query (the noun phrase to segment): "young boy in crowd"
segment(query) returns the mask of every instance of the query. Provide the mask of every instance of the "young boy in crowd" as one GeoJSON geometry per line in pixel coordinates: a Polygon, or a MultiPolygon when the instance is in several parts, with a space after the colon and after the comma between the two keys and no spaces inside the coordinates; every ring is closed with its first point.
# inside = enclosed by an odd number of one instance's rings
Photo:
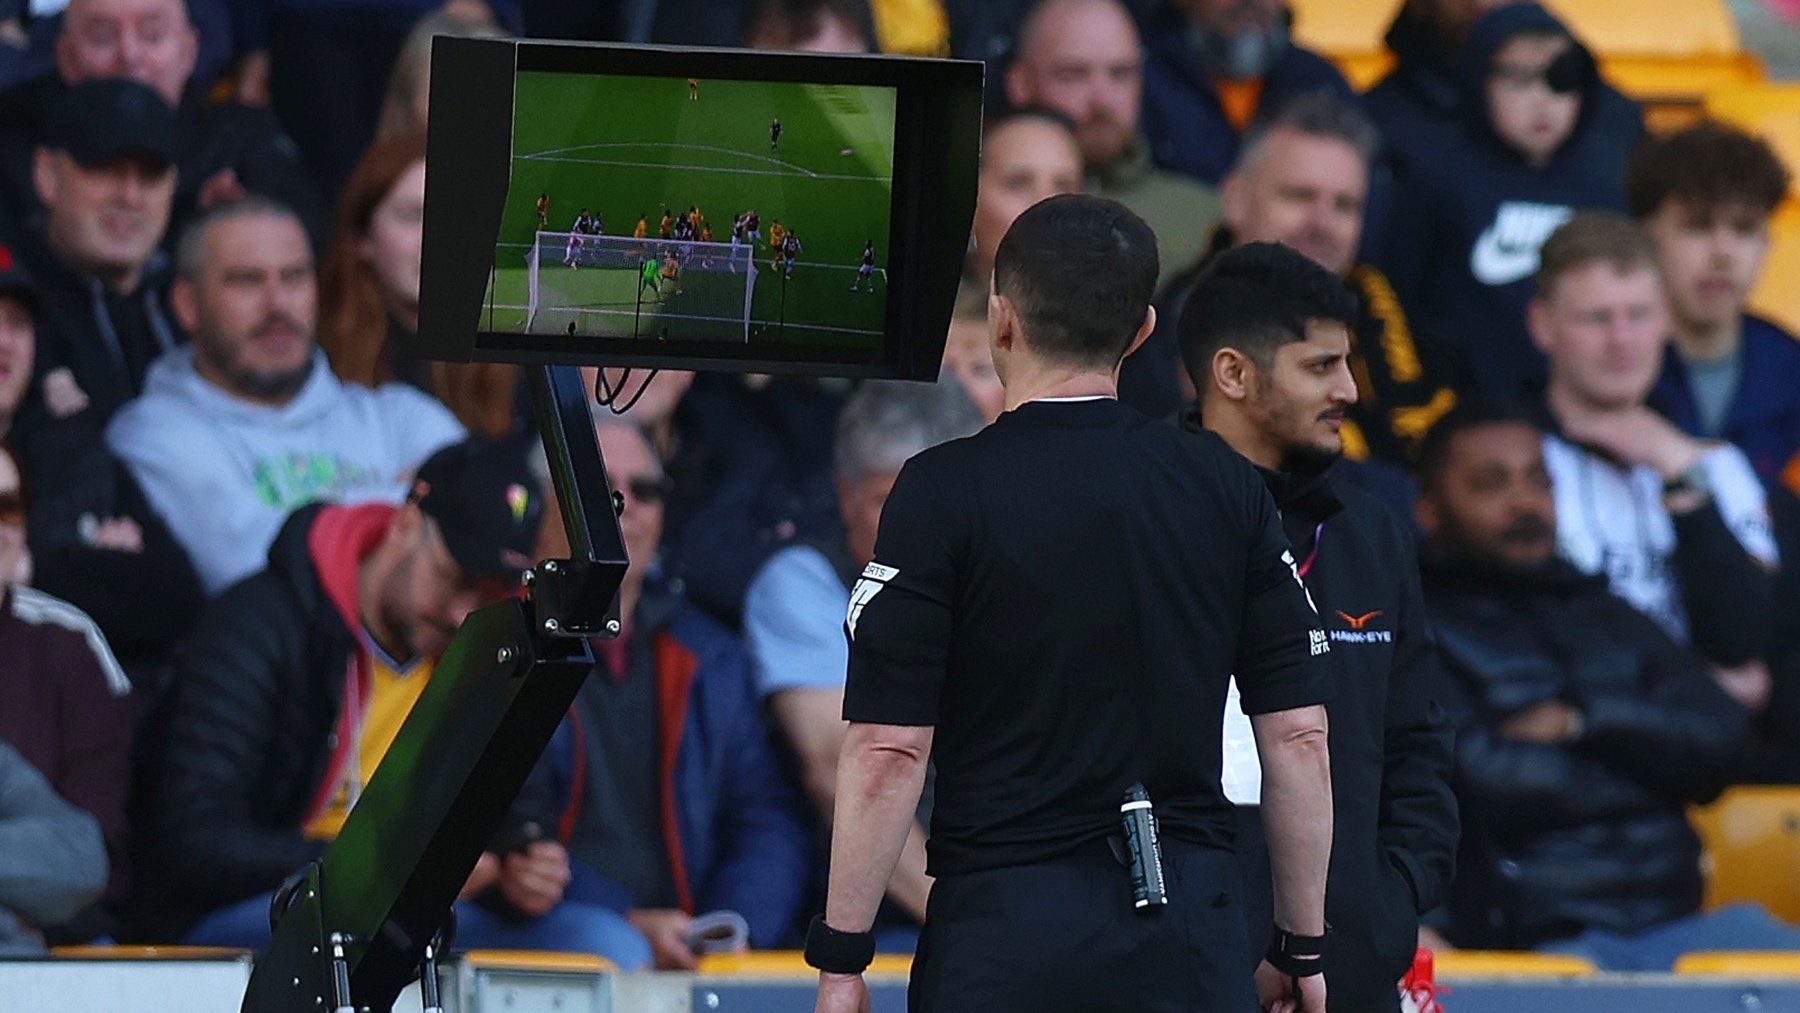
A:
{"type": "Polygon", "coordinates": [[[1527,336],[1524,319],[1540,248],[1547,237],[1581,208],[1624,209],[1623,179],[1627,158],[1640,133],[1628,118],[1591,116],[1602,89],[1593,57],[1552,14],[1533,2],[1501,7],[1481,17],[1470,31],[1458,73],[1465,119],[1460,135],[1444,147],[1439,158],[1417,163],[1401,176],[1397,191],[1407,196],[1389,228],[1380,261],[1419,333],[1442,343],[1445,361],[1455,369],[1457,386],[1504,398],[1534,395],[1544,379],[1544,361],[1527,336]]]}

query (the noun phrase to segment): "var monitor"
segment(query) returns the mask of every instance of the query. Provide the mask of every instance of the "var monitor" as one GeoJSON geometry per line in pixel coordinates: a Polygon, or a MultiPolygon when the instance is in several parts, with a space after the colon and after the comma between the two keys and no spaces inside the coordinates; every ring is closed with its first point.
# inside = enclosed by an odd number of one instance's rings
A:
{"type": "Polygon", "coordinates": [[[981,66],[959,61],[440,38],[432,52],[419,352],[444,360],[556,363],[935,379],[968,243],[979,155],[981,66]]]}

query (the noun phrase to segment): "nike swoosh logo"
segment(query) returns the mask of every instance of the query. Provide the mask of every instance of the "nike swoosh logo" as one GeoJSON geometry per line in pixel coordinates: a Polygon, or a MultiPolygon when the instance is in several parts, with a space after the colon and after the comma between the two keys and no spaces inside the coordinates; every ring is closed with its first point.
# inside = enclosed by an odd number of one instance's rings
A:
{"type": "Polygon", "coordinates": [[[1532,274],[1539,267],[1540,257],[1538,247],[1510,247],[1502,243],[1498,235],[1497,225],[1490,225],[1478,238],[1470,253],[1470,270],[1475,279],[1485,285],[1498,286],[1516,282],[1532,274]]]}

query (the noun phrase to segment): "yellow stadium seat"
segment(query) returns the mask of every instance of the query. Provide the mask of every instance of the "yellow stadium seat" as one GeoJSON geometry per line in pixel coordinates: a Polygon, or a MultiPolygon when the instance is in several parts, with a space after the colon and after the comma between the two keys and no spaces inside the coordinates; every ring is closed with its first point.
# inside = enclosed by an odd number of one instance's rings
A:
{"type": "Polygon", "coordinates": [[[1441,978],[1472,977],[1575,977],[1594,975],[1598,970],[1590,961],[1574,956],[1521,951],[1477,950],[1444,950],[1433,952],[1434,974],[1441,978]]]}
{"type": "Polygon", "coordinates": [[[1690,818],[1704,845],[1709,873],[1705,901],[1707,909],[1734,902],[1755,900],[1778,918],[1800,923],[1800,787],[1741,786],[1728,789],[1716,803],[1691,811],[1690,818]]]}
{"type": "Polygon", "coordinates": [[[50,948],[50,956],[59,959],[140,961],[145,960],[207,960],[248,958],[254,955],[252,950],[223,947],[168,945],[67,945],[50,948]]]}
{"type": "Polygon", "coordinates": [[[1683,58],[1736,55],[1742,48],[1737,24],[1725,0],[1545,0],[1545,6],[1559,16],[1576,36],[1582,39],[1598,54],[1606,56],[1631,55],[1683,58]]]}
{"type": "Polygon", "coordinates": [[[1784,82],[1769,82],[1720,86],[1709,89],[1704,96],[1703,105],[1708,115],[1763,137],[1773,146],[1791,171],[1800,165],[1800,84],[1784,82]]]}
{"type": "MultiPolygon", "coordinates": [[[[814,977],[818,972],[805,963],[802,953],[798,951],[752,951],[741,953],[708,954],[699,959],[697,972],[704,975],[762,977],[814,977]]],[[[897,954],[877,954],[866,973],[877,976],[907,976],[910,972],[912,960],[911,955],[897,954]]]]}
{"type": "MultiPolygon", "coordinates": [[[[1633,56],[1683,59],[1735,57],[1742,49],[1738,27],[1725,0],[1546,0],[1546,5],[1600,56],[1633,56]]],[[[1383,38],[1401,4],[1398,0],[1287,0],[1294,15],[1294,35],[1296,43],[1335,58],[1383,51],[1383,38]]]]}
{"type": "Polygon", "coordinates": [[[1294,17],[1293,30],[1295,42],[1306,48],[1335,58],[1349,55],[1383,53],[1385,49],[1383,38],[1400,6],[1399,0],[1359,0],[1353,3],[1342,0],[1287,0],[1294,17]]]}
{"type": "Polygon", "coordinates": [[[570,973],[616,973],[620,969],[612,961],[591,953],[525,950],[480,949],[463,952],[460,957],[463,964],[472,968],[490,970],[543,971],[570,973]]]}
{"type": "Polygon", "coordinates": [[[949,56],[949,33],[948,20],[941,0],[871,0],[870,7],[879,49],[882,53],[930,57],[949,56]]]}
{"type": "Polygon", "coordinates": [[[1760,979],[1800,979],[1800,953],[1789,951],[1697,951],[1679,956],[1674,965],[1674,971],[1679,974],[1718,975],[1749,977],[1760,979]]]}

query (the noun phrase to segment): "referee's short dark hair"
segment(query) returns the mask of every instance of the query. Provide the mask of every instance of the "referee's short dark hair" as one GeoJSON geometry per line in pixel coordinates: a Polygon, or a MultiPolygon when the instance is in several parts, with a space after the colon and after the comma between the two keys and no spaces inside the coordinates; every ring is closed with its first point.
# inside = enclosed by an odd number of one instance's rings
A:
{"type": "Polygon", "coordinates": [[[1084,194],[1064,194],[1047,198],[1028,208],[1014,221],[996,250],[994,261],[994,292],[1010,301],[1022,321],[1029,347],[1043,358],[1079,365],[1117,365],[1145,320],[1154,294],[1159,265],[1154,233],[1143,220],[1115,200],[1084,194]]]}
{"type": "Polygon", "coordinates": [[[1521,406],[1480,396],[1464,396],[1433,425],[1420,442],[1416,475],[1420,489],[1433,490],[1448,459],[1451,445],[1457,436],[1470,430],[1496,425],[1515,424],[1538,430],[1542,429],[1537,417],[1521,406]]]}
{"type": "Polygon", "coordinates": [[[1261,370],[1269,368],[1280,345],[1304,340],[1308,320],[1333,320],[1353,329],[1359,312],[1355,297],[1339,277],[1291,248],[1279,243],[1258,242],[1231,249],[1218,256],[1193,284],[1181,308],[1176,330],[1183,362],[1198,392],[1209,388],[1212,359],[1220,349],[1229,347],[1246,354],[1261,370]]]}

